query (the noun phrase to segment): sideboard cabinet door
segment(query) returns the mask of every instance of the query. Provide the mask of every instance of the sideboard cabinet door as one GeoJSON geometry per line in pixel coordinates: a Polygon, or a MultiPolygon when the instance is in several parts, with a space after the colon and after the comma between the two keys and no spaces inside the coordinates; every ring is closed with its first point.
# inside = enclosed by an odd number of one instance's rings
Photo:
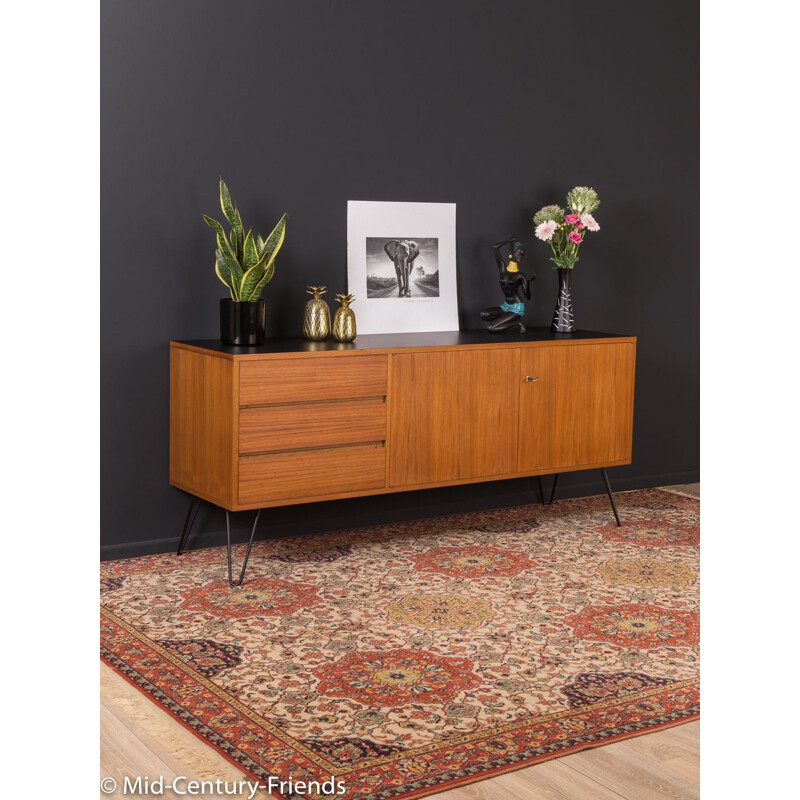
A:
{"type": "Polygon", "coordinates": [[[602,343],[528,348],[522,351],[520,378],[520,430],[518,471],[523,472],[546,471],[630,462],[631,456],[635,348],[634,343],[602,343]]]}
{"type": "Polygon", "coordinates": [[[389,485],[393,487],[433,484],[515,473],[517,464],[516,434],[519,408],[519,390],[517,382],[520,366],[520,350],[511,348],[507,350],[451,351],[392,355],[390,368],[389,485]]]}

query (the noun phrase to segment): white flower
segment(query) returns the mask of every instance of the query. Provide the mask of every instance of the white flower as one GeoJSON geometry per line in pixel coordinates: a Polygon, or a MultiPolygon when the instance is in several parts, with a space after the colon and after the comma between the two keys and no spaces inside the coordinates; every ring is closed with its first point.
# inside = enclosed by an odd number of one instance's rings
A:
{"type": "Polygon", "coordinates": [[[581,222],[585,225],[586,229],[592,232],[596,232],[600,230],[600,226],[599,225],[594,218],[591,213],[585,213],[580,216],[581,222]]]}
{"type": "Polygon", "coordinates": [[[549,220],[542,223],[535,228],[535,236],[543,241],[549,241],[553,236],[558,226],[554,220],[549,220]]]}

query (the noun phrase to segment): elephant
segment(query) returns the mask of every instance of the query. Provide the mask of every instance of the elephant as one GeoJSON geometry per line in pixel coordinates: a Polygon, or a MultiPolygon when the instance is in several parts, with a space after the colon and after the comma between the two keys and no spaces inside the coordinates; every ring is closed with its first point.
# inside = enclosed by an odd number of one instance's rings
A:
{"type": "Polygon", "coordinates": [[[410,297],[409,279],[413,266],[413,261],[419,256],[419,248],[417,242],[410,240],[390,240],[383,246],[387,256],[394,262],[398,286],[398,297],[410,297]]]}

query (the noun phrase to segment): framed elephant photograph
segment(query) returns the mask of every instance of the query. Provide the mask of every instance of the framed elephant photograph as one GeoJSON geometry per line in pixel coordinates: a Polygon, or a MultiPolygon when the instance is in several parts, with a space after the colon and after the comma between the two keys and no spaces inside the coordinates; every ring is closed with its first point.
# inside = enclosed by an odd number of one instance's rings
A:
{"type": "Polygon", "coordinates": [[[456,204],[356,201],[348,201],[348,290],[359,302],[358,333],[391,333],[459,330],[456,279],[456,204]]]}

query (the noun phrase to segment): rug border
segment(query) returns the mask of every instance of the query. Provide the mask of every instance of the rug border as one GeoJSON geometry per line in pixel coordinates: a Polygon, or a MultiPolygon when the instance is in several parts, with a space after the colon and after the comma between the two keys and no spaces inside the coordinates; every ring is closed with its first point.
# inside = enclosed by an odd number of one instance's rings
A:
{"type": "MultiPolygon", "coordinates": [[[[643,730],[617,734],[601,741],[581,743],[552,754],[546,754],[536,757],[524,763],[495,768],[484,773],[479,777],[469,777],[439,784],[435,787],[416,790],[409,793],[394,796],[391,800],[411,800],[450,789],[493,778],[565,756],[572,755],[582,751],[615,743],[624,740],[644,735],[699,720],[700,711],[680,720],[674,720],[643,730]]],[[[362,800],[372,800],[368,795],[362,800]]]]}
{"type": "MultiPolygon", "coordinates": [[[[139,685],[131,678],[119,669],[109,660],[101,655],[99,660],[108,667],[117,675],[146,698],[153,707],[166,714],[183,728],[189,732],[205,746],[213,750],[247,778],[261,782],[256,776],[250,773],[220,748],[206,739],[200,732],[185,722],[173,711],[157,701],[149,694],[145,688],[139,685]]],[[[281,795],[277,795],[267,790],[263,790],[276,800],[286,800],[281,795]]]]}
{"type": "MultiPolygon", "coordinates": [[[[456,779],[394,796],[391,800],[414,800],[454,788],[486,780],[590,749],[645,735],[699,720],[701,712],[696,712],[678,720],[667,721],[642,730],[619,733],[597,742],[583,742],[553,753],[537,756],[523,763],[503,766],[482,773],[479,777],[471,776],[456,779]]],[[[217,746],[209,741],[197,730],[178,717],[177,714],[154,699],[144,688],[133,681],[105,657],[101,656],[99,660],[145,697],[152,706],[164,713],[192,734],[199,742],[217,753],[246,777],[260,782],[259,778],[248,771],[217,746]]],[[[264,790],[276,800],[285,800],[284,796],[264,790]]],[[[370,800],[370,796],[366,796],[361,800],[370,800]]]]}

